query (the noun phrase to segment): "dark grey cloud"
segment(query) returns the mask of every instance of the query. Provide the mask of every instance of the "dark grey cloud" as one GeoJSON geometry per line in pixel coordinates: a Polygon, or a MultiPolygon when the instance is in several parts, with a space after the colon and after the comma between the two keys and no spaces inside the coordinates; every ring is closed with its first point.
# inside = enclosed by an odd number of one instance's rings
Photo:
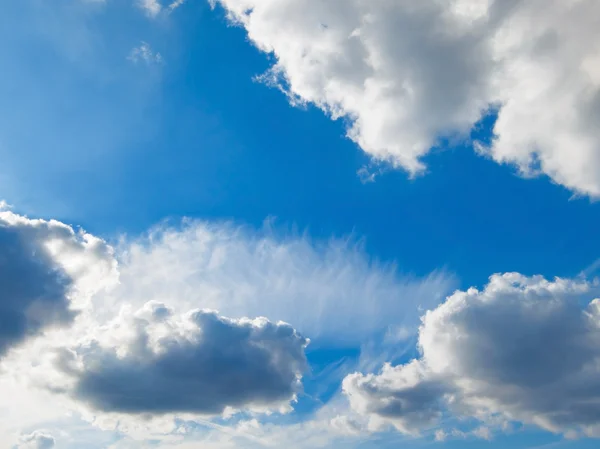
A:
{"type": "Polygon", "coordinates": [[[112,248],[103,241],[82,231],[77,233],[69,226],[54,220],[30,219],[3,209],[4,204],[0,201],[0,357],[6,354],[10,348],[21,343],[27,338],[40,334],[45,328],[68,325],[85,302],[85,297],[116,280],[116,262],[113,257],[112,248]]]}
{"type": "Polygon", "coordinates": [[[121,346],[106,347],[96,340],[58,358],[58,368],[74,378],[74,382],[68,393],[76,399],[87,403],[95,409],[107,412],[161,414],[183,412],[213,415],[222,413],[227,408],[276,408],[289,404],[301,387],[300,378],[306,367],[304,348],[309,342],[284,322],[276,324],[265,319],[249,320],[232,320],[222,317],[211,311],[195,311],[180,321],[165,307],[156,302],[123,322],[120,327],[130,326],[132,332],[121,346]]]}
{"type": "Polygon", "coordinates": [[[411,364],[386,368],[378,375],[355,374],[346,378],[347,394],[360,397],[352,403],[357,411],[394,423],[414,411],[409,407],[395,407],[395,398],[418,397],[423,399],[415,402],[422,413],[444,410],[457,414],[482,418],[499,414],[508,420],[517,420],[557,432],[600,436],[600,300],[594,299],[595,287],[584,282],[558,279],[551,282],[539,277],[526,277],[516,273],[491,276],[489,283],[483,291],[472,289],[455,293],[443,304],[425,314],[418,338],[423,357],[411,363],[419,368],[419,376],[410,373],[411,364]],[[427,395],[432,385],[439,386],[437,398],[427,395]],[[451,404],[445,399],[452,396],[451,404]]]}
{"type": "Polygon", "coordinates": [[[43,328],[52,325],[65,324],[71,321],[74,315],[69,306],[67,295],[73,281],[62,269],[44,246],[44,241],[32,237],[27,231],[27,227],[8,223],[0,218],[0,356],[4,355],[12,346],[20,343],[29,336],[38,334],[43,328]]]}

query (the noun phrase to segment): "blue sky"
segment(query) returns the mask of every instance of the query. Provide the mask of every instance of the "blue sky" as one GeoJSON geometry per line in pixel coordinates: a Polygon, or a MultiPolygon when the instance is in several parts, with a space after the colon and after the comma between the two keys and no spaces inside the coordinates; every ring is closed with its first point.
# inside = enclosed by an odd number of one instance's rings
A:
{"type": "MultiPolygon", "coordinates": [[[[23,255],[23,262],[0,261],[8,286],[0,296],[2,314],[23,321],[23,333],[0,338],[0,361],[7,373],[2,384],[21,405],[0,433],[14,448],[35,448],[250,447],[452,447],[591,448],[600,434],[596,406],[584,413],[583,397],[595,397],[597,384],[587,363],[599,360],[597,333],[582,316],[593,316],[600,242],[596,237],[600,214],[600,137],[595,128],[600,78],[593,0],[553,4],[538,18],[535,2],[517,1],[511,10],[487,0],[454,0],[444,7],[433,1],[422,7],[385,1],[319,2],[309,7],[296,0],[183,1],[82,0],[60,3],[28,0],[0,5],[0,65],[0,196],[3,200],[0,252],[23,255]],[[60,289],[38,294],[20,290],[18,276],[36,277],[38,262],[61,272],[60,289]],[[527,382],[542,367],[555,374],[552,401],[527,382]],[[52,319],[30,319],[33,296],[48,298],[52,319]],[[27,409],[44,400],[57,401],[62,411],[45,410],[28,417],[27,409]],[[139,399],[127,405],[133,378],[140,382],[139,399]],[[452,343],[451,325],[464,332],[462,345],[452,343]],[[71,354],[73,362],[45,360],[49,354],[71,354]],[[189,315],[195,309],[218,309],[217,315],[189,315]],[[278,369],[258,371],[261,356],[278,369]],[[176,353],[161,345],[161,337],[178,344],[176,353]],[[79,312],[65,323],[64,306],[79,312]],[[238,382],[248,382],[246,392],[233,393],[238,382]],[[199,343],[191,337],[194,328],[204,336],[199,343]],[[496,342],[483,352],[478,341],[496,342]],[[179,375],[189,390],[175,388],[179,375]],[[521,24],[536,19],[532,32],[521,24]],[[469,389],[456,380],[468,375],[469,389]],[[487,328],[477,325],[497,315],[487,328]],[[529,33],[531,46],[518,38],[529,33]]],[[[13,405],[0,403],[0,413],[8,413],[13,405]]]]}

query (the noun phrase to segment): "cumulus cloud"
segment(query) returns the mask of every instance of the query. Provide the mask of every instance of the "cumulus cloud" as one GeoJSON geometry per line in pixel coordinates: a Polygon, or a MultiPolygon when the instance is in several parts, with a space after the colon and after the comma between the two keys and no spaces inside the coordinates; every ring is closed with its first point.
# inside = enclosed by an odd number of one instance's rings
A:
{"type": "Polygon", "coordinates": [[[55,440],[52,435],[49,434],[42,431],[35,431],[32,433],[27,435],[23,435],[20,439],[20,443],[17,447],[17,449],[50,449],[54,448],[55,444],[55,440]]]}
{"type": "Polygon", "coordinates": [[[402,432],[409,434],[418,434],[421,429],[433,426],[441,416],[443,408],[441,404],[442,396],[445,392],[445,386],[433,379],[419,361],[415,360],[408,364],[396,367],[386,364],[378,375],[370,374],[364,376],[359,373],[351,374],[344,379],[343,386],[344,392],[348,395],[352,408],[360,414],[372,416],[370,427],[375,430],[384,427],[387,423],[391,423],[402,432]]]}
{"type": "Polygon", "coordinates": [[[304,349],[309,342],[286,323],[272,323],[265,318],[233,320],[225,318],[212,311],[196,310],[178,318],[162,303],[150,303],[131,316],[126,311],[105,327],[97,338],[61,351],[56,363],[57,368],[67,376],[68,387],[52,386],[56,390],[64,390],[76,399],[87,402],[96,410],[134,414],[194,413],[208,415],[219,415],[227,408],[281,409],[285,407],[301,388],[300,380],[306,365],[304,349]]]}
{"type": "Polygon", "coordinates": [[[308,8],[302,0],[212,0],[226,8],[232,21],[245,27],[251,40],[258,48],[275,56],[277,62],[260,78],[283,90],[293,103],[313,103],[334,118],[344,117],[350,121],[348,136],[374,158],[389,161],[415,175],[425,169],[422,158],[441,138],[464,137],[478,120],[492,108],[499,108],[498,119],[494,128],[495,138],[490,147],[479,149],[497,161],[514,164],[525,175],[547,174],[556,182],[591,196],[600,196],[600,132],[596,125],[600,112],[600,49],[598,41],[600,6],[596,0],[514,0],[509,2],[497,0],[403,1],[387,0],[314,1],[308,8]]]}
{"type": "Polygon", "coordinates": [[[586,282],[561,279],[549,281],[539,276],[529,277],[514,273],[493,276],[483,291],[472,288],[454,293],[443,304],[424,315],[419,334],[421,358],[406,365],[387,366],[377,375],[353,374],[345,379],[344,388],[356,410],[374,419],[394,425],[401,431],[413,430],[404,424],[415,415],[427,417],[414,422],[416,430],[431,426],[443,410],[485,421],[488,417],[502,415],[504,419],[533,424],[552,432],[573,434],[579,432],[591,436],[600,436],[600,299],[593,299],[598,292],[596,286],[586,282]],[[437,398],[430,394],[432,384],[437,391],[437,398]],[[414,397],[425,398],[417,402],[411,401],[414,397]]]}
{"type": "Polygon", "coordinates": [[[0,356],[4,355],[10,348],[21,343],[29,337],[37,335],[47,328],[68,325],[83,306],[83,300],[101,288],[109,285],[116,280],[116,264],[112,255],[112,250],[104,241],[83,232],[76,232],[69,226],[57,221],[34,220],[0,209],[0,356]]]}

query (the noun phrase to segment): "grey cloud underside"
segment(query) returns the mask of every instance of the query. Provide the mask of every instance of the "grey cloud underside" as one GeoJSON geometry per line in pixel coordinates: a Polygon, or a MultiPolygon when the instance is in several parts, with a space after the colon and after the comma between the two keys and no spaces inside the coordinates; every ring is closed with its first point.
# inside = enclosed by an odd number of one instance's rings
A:
{"type": "Polygon", "coordinates": [[[29,336],[36,335],[47,326],[69,323],[75,315],[69,308],[67,294],[72,282],[41,245],[17,227],[10,226],[0,220],[0,356],[4,355],[10,348],[22,342],[29,336]]]}
{"type": "Polygon", "coordinates": [[[96,345],[75,350],[83,362],[83,370],[75,372],[63,365],[64,369],[77,379],[70,394],[98,409],[109,412],[162,414],[173,412],[187,412],[203,414],[221,414],[225,408],[266,407],[287,404],[301,388],[300,377],[306,366],[304,351],[307,341],[286,324],[275,324],[264,320],[260,323],[228,320],[210,312],[199,311],[192,314],[188,323],[194,327],[194,336],[183,337],[173,334],[160,338],[154,350],[149,347],[147,329],[148,321],[136,318],[136,341],[130,345],[126,356],[120,358],[113,349],[102,349],[96,345]]]}
{"type": "MultiPolygon", "coordinates": [[[[424,316],[419,338],[422,357],[408,365],[386,366],[381,373],[374,375],[353,374],[343,382],[355,409],[371,417],[386,419],[401,430],[407,431],[406,419],[415,411],[405,407],[394,407],[399,397],[401,405],[415,395],[419,396],[430,391],[430,384],[439,387],[437,400],[430,398],[421,402],[418,412],[427,417],[444,411],[466,416],[481,417],[499,414],[510,420],[522,421],[555,432],[578,432],[590,436],[600,436],[600,302],[592,299],[599,293],[589,284],[558,279],[551,283],[539,277],[528,278],[517,274],[494,275],[484,291],[471,290],[454,293],[446,302],[424,316]],[[416,367],[420,375],[415,377],[411,371],[416,367]]],[[[408,431],[426,428],[431,421],[411,423],[408,431]]]]}

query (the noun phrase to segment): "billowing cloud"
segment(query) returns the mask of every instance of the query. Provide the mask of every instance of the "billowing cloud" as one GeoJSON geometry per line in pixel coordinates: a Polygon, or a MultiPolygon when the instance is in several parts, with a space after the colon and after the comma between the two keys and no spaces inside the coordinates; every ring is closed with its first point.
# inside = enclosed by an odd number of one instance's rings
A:
{"type": "Polygon", "coordinates": [[[103,241],[83,232],[76,232],[69,226],[56,221],[32,220],[5,210],[0,210],[0,356],[4,355],[10,348],[21,343],[28,337],[37,335],[48,327],[68,325],[83,305],[81,301],[97,290],[114,282],[116,275],[116,263],[113,258],[111,248],[103,241]]]}
{"type": "Polygon", "coordinates": [[[307,366],[303,350],[309,342],[286,323],[272,323],[265,318],[232,320],[223,317],[212,311],[197,310],[177,318],[164,304],[148,303],[144,308],[131,315],[125,312],[102,329],[98,338],[61,351],[56,364],[70,385],[62,389],[78,400],[89,403],[95,410],[134,414],[192,413],[208,415],[219,415],[226,409],[271,408],[284,409],[301,389],[300,379],[307,366]]]}
{"type": "Polygon", "coordinates": [[[511,1],[489,0],[412,1],[408,0],[344,0],[311,2],[310,7],[300,0],[213,0],[227,9],[231,20],[245,27],[251,40],[258,48],[275,56],[277,61],[262,79],[281,88],[293,103],[313,103],[335,118],[343,117],[349,120],[348,136],[374,158],[390,161],[415,175],[425,168],[421,159],[440,138],[467,136],[470,129],[491,107],[500,109],[494,132],[496,137],[489,148],[479,148],[497,161],[515,164],[525,175],[546,174],[556,182],[591,196],[600,196],[600,132],[596,124],[600,115],[600,49],[598,45],[600,5],[596,0],[515,0],[511,1]]]}
{"type": "Polygon", "coordinates": [[[581,281],[558,279],[549,282],[540,276],[528,277],[515,273],[493,276],[483,291],[472,288],[454,293],[443,304],[424,315],[419,335],[421,358],[408,364],[394,367],[386,366],[379,375],[353,374],[345,379],[344,388],[356,410],[369,415],[377,421],[385,421],[404,431],[411,430],[403,423],[415,416],[425,416],[417,423],[416,429],[430,426],[443,410],[484,420],[488,417],[502,415],[504,419],[533,424],[553,432],[600,436],[600,300],[593,297],[598,293],[597,286],[581,281]],[[438,391],[437,397],[431,396],[432,384],[438,391]]]}
{"type": "Polygon", "coordinates": [[[48,433],[41,431],[35,431],[30,434],[24,435],[20,438],[20,443],[17,447],[17,449],[50,449],[54,448],[55,444],[55,440],[53,436],[48,433]]]}

